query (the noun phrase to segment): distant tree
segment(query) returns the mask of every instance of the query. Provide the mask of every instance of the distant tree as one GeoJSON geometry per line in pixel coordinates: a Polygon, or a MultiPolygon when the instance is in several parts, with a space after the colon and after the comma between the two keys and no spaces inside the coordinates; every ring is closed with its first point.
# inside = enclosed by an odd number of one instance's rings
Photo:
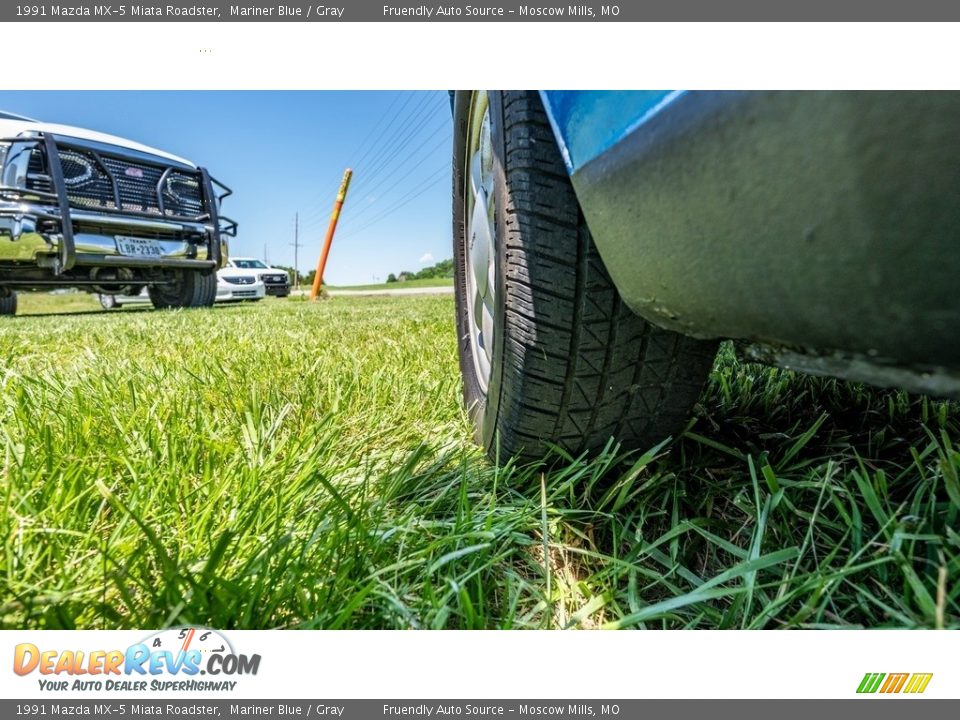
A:
{"type": "Polygon", "coordinates": [[[416,273],[408,271],[402,271],[398,274],[390,273],[387,279],[387,283],[396,282],[403,282],[408,280],[419,279],[452,278],[454,273],[453,258],[443,260],[431,266],[424,268],[416,273]]]}
{"type": "Polygon", "coordinates": [[[449,258],[439,262],[436,266],[440,272],[439,277],[453,278],[454,274],[454,266],[453,259],[449,258]]]}
{"type": "Polygon", "coordinates": [[[412,277],[419,279],[448,278],[453,278],[453,259],[446,259],[421,270],[412,277]]]}

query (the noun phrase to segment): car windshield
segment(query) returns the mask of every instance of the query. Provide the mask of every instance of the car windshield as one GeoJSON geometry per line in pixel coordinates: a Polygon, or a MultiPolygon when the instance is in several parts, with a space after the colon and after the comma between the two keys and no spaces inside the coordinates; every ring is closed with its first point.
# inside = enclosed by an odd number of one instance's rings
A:
{"type": "Polygon", "coordinates": [[[243,269],[250,269],[267,268],[268,266],[258,260],[252,259],[238,259],[234,261],[235,267],[243,269]]]}

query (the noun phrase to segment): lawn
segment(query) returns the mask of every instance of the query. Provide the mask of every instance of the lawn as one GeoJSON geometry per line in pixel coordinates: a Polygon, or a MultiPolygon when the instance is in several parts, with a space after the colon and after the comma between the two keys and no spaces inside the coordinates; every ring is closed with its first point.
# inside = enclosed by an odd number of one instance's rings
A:
{"type": "Polygon", "coordinates": [[[68,292],[63,294],[37,293],[18,293],[18,315],[56,314],[95,311],[103,311],[96,295],[83,292],[68,292]]]}
{"type": "MultiPolygon", "coordinates": [[[[686,433],[671,444],[625,455],[613,448],[597,459],[554,458],[553,467],[491,466],[475,447],[461,407],[450,297],[336,298],[322,302],[285,301],[162,313],[142,309],[7,319],[0,321],[0,427],[5,461],[1,500],[0,623],[5,628],[148,628],[192,622],[219,628],[597,628],[960,627],[960,406],[740,363],[725,349],[686,433]]],[[[22,309],[51,312],[61,300],[25,296],[22,309]]]]}

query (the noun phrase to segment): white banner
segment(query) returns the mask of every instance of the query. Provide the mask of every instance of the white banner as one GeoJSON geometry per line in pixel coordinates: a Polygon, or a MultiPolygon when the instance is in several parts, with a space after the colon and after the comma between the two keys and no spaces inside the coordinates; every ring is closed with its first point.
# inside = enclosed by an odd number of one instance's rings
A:
{"type": "Polygon", "coordinates": [[[403,631],[212,631],[198,627],[161,631],[7,631],[0,633],[0,694],[7,699],[177,698],[511,698],[550,697],[560,699],[617,697],[642,699],[661,698],[960,698],[955,633],[916,631],[646,631],[642,632],[478,631],[415,632],[403,631]]]}

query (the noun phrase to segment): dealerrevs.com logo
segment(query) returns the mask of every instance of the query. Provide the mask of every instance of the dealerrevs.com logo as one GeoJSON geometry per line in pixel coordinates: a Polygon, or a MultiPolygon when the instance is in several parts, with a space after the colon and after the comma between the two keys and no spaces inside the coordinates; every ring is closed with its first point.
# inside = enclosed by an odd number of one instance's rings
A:
{"type": "Polygon", "coordinates": [[[223,634],[213,630],[197,627],[183,627],[162,631],[123,650],[46,649],[27,642],[19,644],[14,649],[13,671],[20,676],[30,676],[36,674],[40,689],[46,691],[231,691],[236,688],[238,676],[255,676],[260,668],[261,656],[237,653],[223,634]]]}

